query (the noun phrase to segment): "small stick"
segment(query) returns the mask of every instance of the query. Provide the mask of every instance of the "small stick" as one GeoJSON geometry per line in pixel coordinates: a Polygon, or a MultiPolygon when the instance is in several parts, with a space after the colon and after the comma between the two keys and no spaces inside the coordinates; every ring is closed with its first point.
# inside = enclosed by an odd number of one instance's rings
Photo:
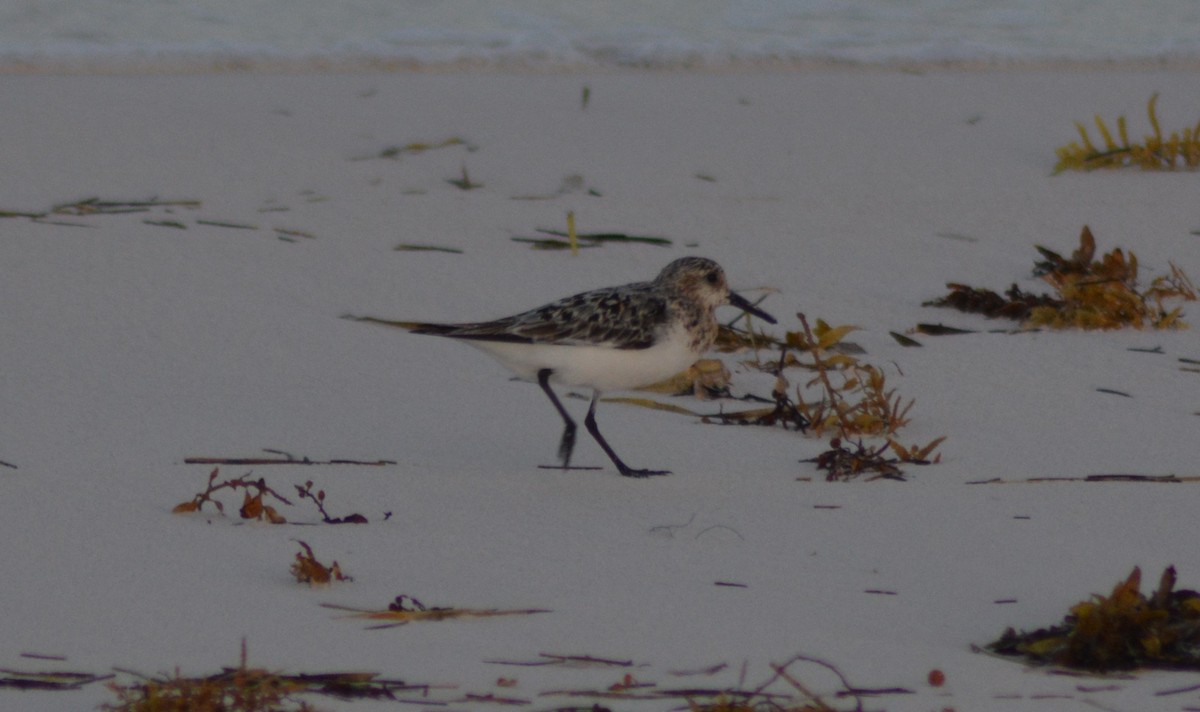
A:
{"type": "Polygon", "coordinates": [[[335,458],[323,461],[312,460],[307,457],[297,458],[289,453],[279,450],[264,448],[263,452],[279,455],[283,457],[217,457],[199,456],[185,457],[184,464],[255,466],[260,465],[348,465],[375,466],[396,465],[395,461],[381,459],[373,461],[335,458]]]}

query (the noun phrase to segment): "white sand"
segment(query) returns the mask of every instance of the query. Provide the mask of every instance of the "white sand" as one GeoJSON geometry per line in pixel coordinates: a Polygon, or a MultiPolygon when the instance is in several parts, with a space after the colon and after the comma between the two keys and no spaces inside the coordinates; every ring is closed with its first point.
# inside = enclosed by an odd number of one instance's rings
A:
{"type": "MultiPolygon", "coordinates": [[[[0,209],[34,211],[83,198],[200,200],[200,207],[56,219],[86,228],[0,218],[0,461],[0,528],[0,668],[107,672],[111,667],[204,674],[234,663],[244,635],[254,664],[287,671],[372,670],[417,683],[452,684],[436,701],[490,693],[533,700],[533,710],[593,702],[541,692],[611,685],[627,673],[665,688],[735,686],[744,660],[749,688],[797,652],[831,661],[858,687],[911,689],[866,701],[871,710],[1171,709],[1200,705],[1197,694],[1154,696],[1195,682],[1195,674],[1152,673],[1115,681],[1055,676],[970,652],[1011,626],[1030,629],[1056,623],[1074,601],[1109,588],[1138,564],[1152,583],[1167,563],[1178,566],[1181,586],[1200,587],[1193,485],[1110,484],[966,485],[973,480],[1117,473],[1196,475],[1197,381],[1176,359],[1200,357],[1195,332],[1051,333],[922,338],[924,349],[902,348],[887,335],[927,321],[987,329],[1006,325],[920,306],[951,282],[1040,290],[1030,273],[1036,243],[1069,252],[1086,222],[1104,251],[1118,245],[1138,253],[1146,281],[1175,263],[1200,276],[1196,174],[1051,174],[1055,147],[1076,137],[1071,121],[1127,114],[1132,135],[1148,133],[1143,104],[1157,90],[1164,128],[1192,125],[1200,114],[1195,73],[1107,68],[1088,70],[524,74],[207,74],[180,76],[0,76],[0,209]],[[585,288],[652,277],[669,259],[692,252],[719,259],[738,290],[775,289],[763,306],[794,331],[797,313],[863,327],[853,338],[915,407],[901,440],[922,443],[946,434],[940,466],[909,469],[910,483],[826,483],[808,463],[827,443],[778,430],[706,426],[684,417],[612,404],[600,407],[600,427],[630,465],[674,470],[651,482],[621,479],[582,432],[575,460],[602,470],[564,473],[535,468],[552,461],[561,423],[543,395],[470,348],[338,319],[346,313],[424,320],[474,320],[504,315],[585,288]],[[202,489],[209,467],[182,464],[186,456],[249,456],[271,447],[314,458],[395,459],[396,466],[222,467],[223,477],[254,470],[284,495],[308,478],[327,490],[332,514],[364,513],[368,526],[238,526],[235,517],[171,515],[171,507],[202,489]],[[424,624],[373,632],[317,606],[322,602],[379,608],[402,592],[436,606],[550,608],[543,616],[424,624]],[[580,253],[532,251],[508,238],[563,225],[573,209],[581,229],[668,236],[674,247],[610,246],[580,253]],[[299,537],[357,579],[324,591],[296,585],[287,573],[299,537]],[[635,669],[496,666],[484,660],[533,660],[542,652],[634,659],[635,669]],[[470,143],[392,160],[363,160],[390,146],[458,137],[470,143]],[[576,192],[542,200],[575,174],[601,197],[576,192]],[[464,254],[392,251],[399,242],[459,247],[464,254]],[[448,184],[464,167],[482,188],[464,192],[448,184]],[[720,663],[730,667],[713,677],[670,675],[720,663]],[[946,671],[944,689],[925,684],[930,669],[946,671]],[[63,662],[31,661],[24,653],[65,655],[63,662]],[[254,232],[196,222],[255,224],[254,232]],[[311,234],[282,241],[275,228],[311,234]],[[143,222],[179,220],[183,230],[143,222]]],[[[113,698],[97,683],[74,693],[0,691],[3,709],[81,710],[113,698]]],[[[837,680],[816,666],[791,671],[822,694],[838,690],[837,680]]],[[[769,392],[770,377],[744,373],[732,358],[735,391],[769,392]]],[[[295,522],[320,519],[303,504],[283,512],[295,522]]]]}

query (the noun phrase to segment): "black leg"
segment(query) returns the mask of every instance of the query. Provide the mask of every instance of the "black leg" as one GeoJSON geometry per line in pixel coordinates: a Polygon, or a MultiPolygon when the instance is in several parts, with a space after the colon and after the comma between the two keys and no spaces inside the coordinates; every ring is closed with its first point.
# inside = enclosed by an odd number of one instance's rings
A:
{"type": "Polygon", "coordinates": [[[549,378],[553,372],[549,368],[538,371],[538,383],[549,398],[563,419],[565,426],[559,445],[558,455],[564,469],[568,468],[575,444],[576,424],[565,409],[549,385],[549,378]]]}
{"type": "Polygon", "coordinates": [[[595,408],[600,395],[599,391],[594,391],[584,423],[588,431],[609,457],[617,468],[621,475],[628,477],[643,477],[670,474],[670,471],[662,470],[634,469],[629,467],[619,458],[600,433],[595,420],[595,408]]]}

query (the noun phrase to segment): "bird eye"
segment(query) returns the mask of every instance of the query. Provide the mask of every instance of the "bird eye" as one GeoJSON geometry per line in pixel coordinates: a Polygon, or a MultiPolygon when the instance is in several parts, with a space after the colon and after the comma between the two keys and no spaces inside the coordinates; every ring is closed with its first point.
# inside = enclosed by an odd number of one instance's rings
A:
{"type": "Polygon", "coordinates": [[[718,272],[714,271],[710,271],[705,278],[707,282],[711,285],[715,285],[719,283],[719,276],[718,272]]]}

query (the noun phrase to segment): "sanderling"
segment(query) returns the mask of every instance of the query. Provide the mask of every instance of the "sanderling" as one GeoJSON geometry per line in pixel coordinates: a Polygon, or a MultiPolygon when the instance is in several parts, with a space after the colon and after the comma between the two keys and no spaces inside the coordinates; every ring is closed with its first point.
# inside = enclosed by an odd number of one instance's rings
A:
{"type": "Polygon", "coordinates": [[[430,334],[460,339],[489,353],[524,380],[537,381],[565,422],[558,453],[563,469],[569,468],[575,440],[576,425],[552,389],[550,383],[592,388],[593,393],[584,423],[589,432],[623,476],[636,477],[669,474],[666,470],[632,469],[621,460],[600,433],[595,422],[595,407],[602,391],[634,389],[655,383],[685,370],[710,348],[719,332],[713,309],[728,303],[773,324],[776,320],[729,289],[723,269],[712,259],[685,256],[668,264],[653,281],[596,289],[565,298],[525,312],[487,322],[446,324],[411,322],[391,322],[418,334],[430,334]]]}

